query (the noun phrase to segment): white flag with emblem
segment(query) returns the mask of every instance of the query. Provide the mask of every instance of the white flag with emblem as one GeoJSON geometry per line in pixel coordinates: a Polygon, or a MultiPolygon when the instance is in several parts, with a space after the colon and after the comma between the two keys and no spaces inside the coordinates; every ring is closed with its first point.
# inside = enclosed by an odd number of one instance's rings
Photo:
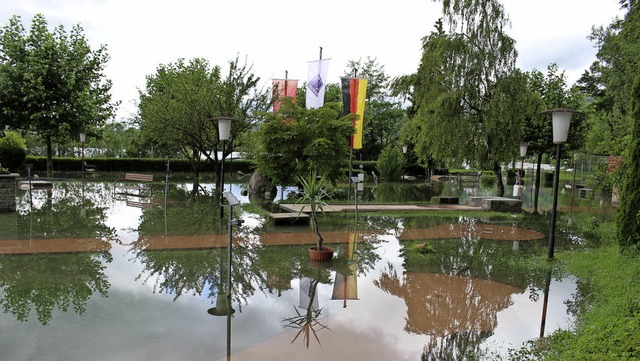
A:
{"type": "Polygon", "coordinates": [[[306,108],[309,109],[322,107],[324,103],[324,97],[327,81],[327,72],[330,59],[322,59],[309,62],[306,92],[306,108]]]}

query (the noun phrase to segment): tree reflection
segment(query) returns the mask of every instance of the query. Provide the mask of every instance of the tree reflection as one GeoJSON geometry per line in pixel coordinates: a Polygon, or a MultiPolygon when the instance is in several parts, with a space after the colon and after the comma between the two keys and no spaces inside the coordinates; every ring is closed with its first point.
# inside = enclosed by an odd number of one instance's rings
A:
{"type": "Polygon", "coordinates": [[[83,314],[86,309],[86,303],[95,292],[106,298],[110,284],[104,272],[105,266],[103,262],[96,254],[83,253],[81,254],[67,254],[61,255],[55,254],[0,256],[0,286],[3,296],[0,302],[4,311],[13,314],[20,321],[28,321],[31,310],[35,310],[37,318],[42,324],[47,325],[52,318],[54,308],[65,312],[72,308],[77,314],[83,314]]]}
{"type": "Polygon", "coordinates": [[[524,291],[512,286],[480,279],[442,274],[408,272],[401,278],[395,270],[389,269],[374,283],[381,289],[404,300],[407,307],[405,330],[410,333],[429,335],[431,339],[425,348],[426,359],[438,359],[442,355],[466,355],[470,352],[476,354],[482,341],[491,336],[497,324],[497,313],[512,304],[511,295],[524,291]]]}
{"type": "Polygon", "coordinates": [[[95,292],[106,298],[110,285],[104,271],[106,262],[111,262],[110,246],[109,242],[115,238],[115,231],[103,223],[106,218],[106,208],[96,206],[91,199],[83,199],[81,195],[81,184],[77,183],[56,185],[52,191],[38,191],[35,198],[36,207],[22,206],[16,219],[17,225],[16,240],[2,241],[0,245],[12,244],[21,246],[8,251],[16,253],[26,253],[19,255],[0,255],[0,286],[3,296],[0,302],[4,311],[13,314],[19,321],[28,321],[31,310],[35,310],[37,319],[45,325],[51,321],[55,308],[65,312],[71,308],[80,315],[86,311],[86,303],[95,292]],[[87,250],[92,252],[58,254],[55,252],[78,252],[87,250]],[[34,247],[36,243],[47,247],[34,247]],[[44,252],[48,253],[32,254],[27,253],[44,252]]]}

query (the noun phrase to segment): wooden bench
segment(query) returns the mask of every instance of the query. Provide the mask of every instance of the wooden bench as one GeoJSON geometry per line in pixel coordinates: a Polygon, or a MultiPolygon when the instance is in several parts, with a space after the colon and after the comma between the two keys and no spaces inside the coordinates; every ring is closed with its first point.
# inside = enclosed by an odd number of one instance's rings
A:
{"type": "Polygon", "coordinates": [[[127,173],[125,174],[123,179],[119,179],[114,182],[114,193],[137,195],[138,197],[147,191],[151,194],[152,188],[150,183],[153,181],[153,174],[127,173]]]}
{"type": "Polygon", "coordinates": [[[310,216],[304,213],[286,212],[288,213],[269,213],[269,218],[273,221],[274,225],[293,224],[309,224],[310,216]]]}
{"type": "Polygon", "coordinates": [[[437,197],[433,197],[432,200],[433,200],[435,204],[459,204],[459,197],[445,196],[441,196],[437,197]]]}

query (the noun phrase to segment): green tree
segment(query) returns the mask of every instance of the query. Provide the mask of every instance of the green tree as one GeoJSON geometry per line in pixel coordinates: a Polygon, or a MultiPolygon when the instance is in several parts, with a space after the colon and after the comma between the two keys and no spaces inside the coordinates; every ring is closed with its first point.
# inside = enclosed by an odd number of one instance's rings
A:
{"type": "Polygon", "coordinates": [[[275,184],[282,185],[292,185],[297,183],[297,176],[301,175],[305,176],[314,171],[318,174],[326,174],[328,179],[333,182],[344,176],[349,160],[349,152],[348,137],[353,133],[352,115],[342,116],[342,105],[336,102],[327,103],[321,108],[308,110],[294,104],[286,99],[277,113],[265,113],[266,118],[259,131],[259,138],[261,149],[256,160],[258,171],[272,179],[275,184]]]}
{"type": "Polygon", "coordinates": [[[381,179],[390,181],[397,180],[401,178],[406,166],[404,156],[399,146],[390,145],[384,148],[377,161],[376,167],[380,175],[381,179]]]}
{"type": "Polygon", "coordinates": [[[630,146],[626,150],[624,161],[626,169],[620,198],[621,200],[616,219],[616,238],[623,252],[632,251],[636,253],[640,250],[640,74],[636,78],[632,96],[632,116],[634,120],[630,146]]]}
{"type": "MultiPolygon", "coordinates": [[[[556,63],[548,64],[546,74],[536,69],[527,73],[528,81],[528,90],[533,93],[532,104],[533,112],[525,118],[525,123],[520,141],[528,143],[528,154],[536,155],[536,169],[534,204],[534,212],[537,212],[540,186],[541,167],[543,156],[547,154],[554,155],[556,150],[553,139],[552,123],[548,114],[541,114],[545,109],[562,108],[578,109],[582,107],[583,97],[575,87],[569,88],[564,72],[560,72],[556,63]]],[[[583,141],[587,126],[583,116],[573,115],[567,143],[563,148],[564,152],[570,152],[579,149],[584,145],[583,141]]]]}
{"type": "Polygon", "coordinates": [[[230,61],[228,74],[223,79],[220,66],[211,67],[206,59],[196,58],[187,62],[183,59],[167,65],[160,65],[155,74],[147,77],[146,89],[140,92],[139,121],[144,140],[151,142],[155,147],[169,153],[178,153],[190,160],[193,172],[197,180],[203,167],[203,158],[211,163],[216,171],[218,187],[221,179],[219,152],[222,148],[219,139],[216,117],[225,116],[233,118],[230,138],[224,149],[224,157],[228,156],[236,147],[242,146],[242,141],[247,139],[239,135],[250,130],[255,126],[258,119],[257,113],[266,110],[270,105],[269,93],[258,88],[259,77],[255,76],[250,65],[240,63],[238,58],[230,61]]]}
{"type": "Polygon", "coordinates": [[[105,78],[103,71],[109,58],[105,44],[92,51],[80,25],[73,26],[69,34],[61,24],[51,32],[47,29],[47,23],[44,15],[36,14],[32,20],[30,31],[27,35],[19,16],[13,16],[0,31],[0,125],[7,125],[13,128],[32,131],[45,141],[47,152],[47,173],[50,177],[53,171],[52,154],[52,143],[75,139],[81,131],[92,132],[113,116],[118,103],[111,103],[111,81],[105,78]]]}
{"type": "Polygon", "coordinates": [[[505,192],[501,174],[501,163],[510,160],[515,156],[524,117],[531,110],[527,108],[528,102],[521,99],[521,91],[526,90],[526,78],[520,73],[515,71],[516,50],[514,40],[505,34],[504,28],[509,24],[502,5],[494,0],[482,0],[466,1],[443,1],[443,12],[451,32],[445,33],[441,20],[436,23],[436,30],[423,40],[423,54],[414,85],[414,98],[416,113],[403,132],[415,147],[414,151],[423,165],[427,166],[430,159],[444,160],[453,165],[459,165],[465,162],[473,166],[493,169],[496,177],[498,196],[505,192]]]}

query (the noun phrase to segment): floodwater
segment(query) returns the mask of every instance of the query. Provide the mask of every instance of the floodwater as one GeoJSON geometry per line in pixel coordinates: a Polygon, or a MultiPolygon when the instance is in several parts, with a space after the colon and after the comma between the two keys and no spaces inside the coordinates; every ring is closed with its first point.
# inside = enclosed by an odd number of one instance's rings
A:
{"type": "MultiPolygon", "coordinates": [[[[327,243],[337,250],[330,264],[311,264],[307,249],[314,239],[306,226],[276,226],[249,208],[233,207],[233,219],[244,219],[242,226],[233,226],[229,235],[228,205],[221,220],[219,204],[211,196],[190,197],[191,185],[172,180],[169,188],[157,182],[150,198],[116,196],[111,182],[55,181],[51,190],[19,191],[18,213],[0,214],[0,347],[2,360],[300,360],[383,360],[506,359],[510,348],[562,328],[571,328],[573,317],[568,308],[577,290],[574,276],[554,273],[530,260],[547,256],[549,190],[541,194],[541,215],[469,218],[464,212],[421,216],[361,213],[357,221],[351,211],[320,221],[327,243]],[[417,252],[425,243],[431,252],[417,252]]],[[[569,224],[574,217],[608,216],[597,201],[561,195],[556,247],[578,247],[584,241],[569,224]]],[[[426,193],[424,185],[396,184],[391,191],[366,189],[362,201],[379,199],[403,201],[426,193]]],[[[428,188],[429,195],[481,193],[487,191],[447,185],[438,189],[428,188]]],[[[241,185],[233,185],[232,191],[244,205],[249,203],[241,185]]],[[[528,194],[524,193],[524,209],[530,209],[528,194]]]]}

